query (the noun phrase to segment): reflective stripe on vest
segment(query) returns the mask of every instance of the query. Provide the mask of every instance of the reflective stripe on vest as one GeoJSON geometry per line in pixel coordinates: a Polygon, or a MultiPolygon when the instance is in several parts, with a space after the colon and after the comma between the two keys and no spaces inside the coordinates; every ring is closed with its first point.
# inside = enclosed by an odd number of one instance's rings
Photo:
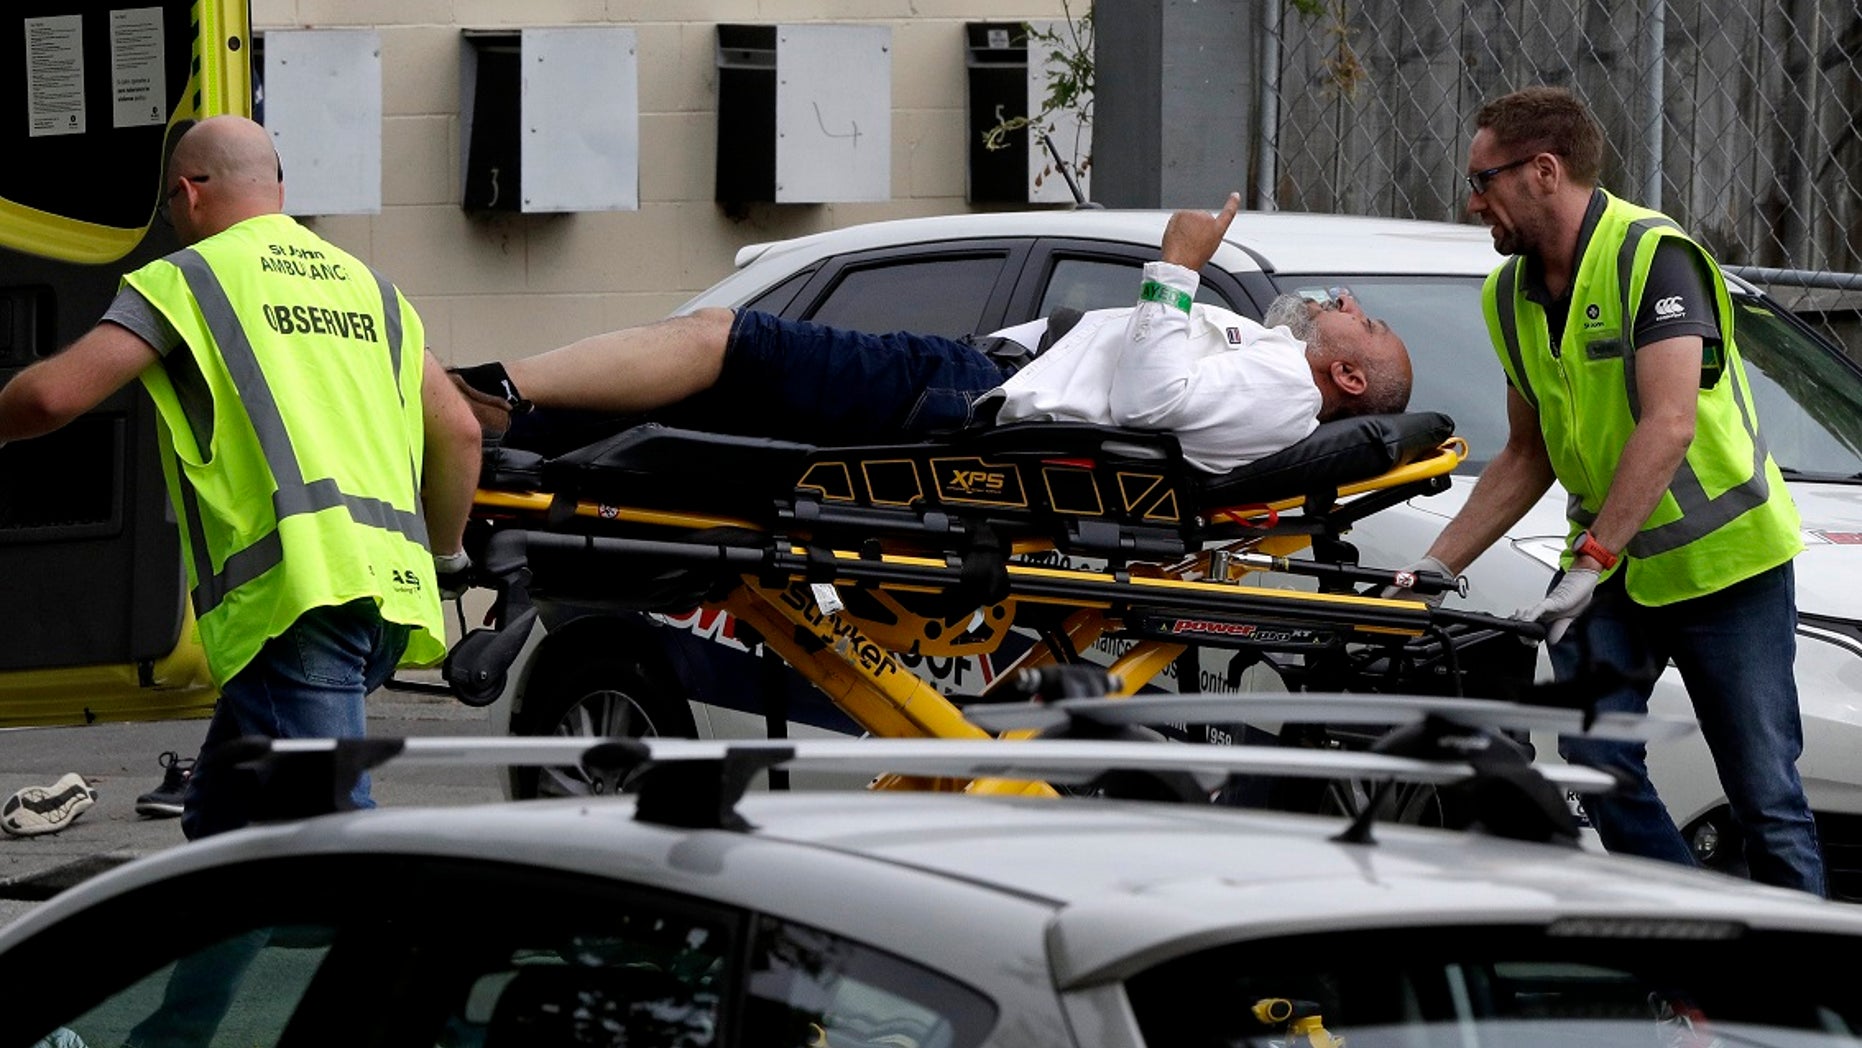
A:
{"type": "Polygon", "coordinates": [[[1679,230],[1680,226],[1665,218],[1644,218],[1630,222],[1623,243],[1619,249],[1617,261],[1618,289],[1621,316],[1624,327],[1623,371],[1627,403],[1632,419],[1640,422],[1640,405],[1634,359],[1636,348],[1634,334],[1635,315],[1631,298],[1636,254],[1643,238],[1653,228],[1664,227],[1679,230]]]}
{"type": "Polygon", "coordinates": [[[1515,256],[1502,266],[1498,279],[1495,298],[1496,308],[1505,349],[1519,384],[1516,388],[1535,411],[1539,410],[1538,398],[1531,388],[1531,380],[1526,370],[1517,328],[1517,305],[1515,297],[1522,258],[1515,256]]]}
{"type": "MultiPolygon", "coordinates": [[[[358,524],[390,531],[422,546],[428,546],[427,528],[420,510],[407,513],[382,500],[343,493],[331,478],[306,483],[282,416],[252,347],[218,278],[199,252],[187,248],[170,257],[184,277],[232,379],[239,385],[241,399],[277,488],[273,498],[276,520],[342,506],[358,524]]],[[[276,527],[252,544],[229,555],[218,572],[208,575],[213,561],[206,547],[197,499],[185,471],[177,470],[198,581],[192,596],[197,617],[204,618],[233,591],[282,562],[282,541],[276,527]]],[[[370,267],[384,301],[385,337],[395,374],[400,374],[403,330],[395,289],[370,267]]],[[[405,404],[405,394],[396,389],[405,404]]]]}
{"type": "MultiPolygon", "coordinates": [[[[1754,415],[1738,382],[1729,379],[1734,403],[1754,452],[1750,478],[1710,499],[1689,460],[1684,456],[1667,490],[1682,515],[1676,520],[1638,531],[1628,544],[1627,553],[1644,558],[1675,550],[1712,532],[1745,513],[1767,502],[1771,494],[1765,468],[1767,449],[1756,428],[1754,415]]],[[[1618,253],[1617,270],[1624,331],[1623,367],[1625,395],[1632,419],[1640,422],[1640,402],[1636,383],[1633,303],[1631,298],[1637,253],[1643,238],[1658,228],[1681,228],[1667,218],[1642,218],[1629,223],[1628,232],[1618,253]]],[[[1521,395],[1537,410],[1538,406],[1519,340],[1517,315],[1518,271],[1522,260],[1516,256],[1503,266],[1496,285],[1496,312],[1508,356],[1518,377],[1521,395]]],[[[1597,515],[1583,506],[1581,498],[1574,493],[1567,498],[1567,517],[1582,528],[1593,524],[1597,515]]]]}

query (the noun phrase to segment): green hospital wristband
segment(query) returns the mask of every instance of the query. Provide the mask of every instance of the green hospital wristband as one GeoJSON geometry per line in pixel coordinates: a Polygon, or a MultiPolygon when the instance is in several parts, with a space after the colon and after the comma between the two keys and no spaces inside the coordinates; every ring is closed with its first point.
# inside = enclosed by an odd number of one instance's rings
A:
{"type": "Polygon", "coordinates": [[[1140,287],[1139,301],[1157,302],[1173,307],[1186,313],[1191,312],[1192,296],[1155,280],[1145,280],[1140,287]]]}

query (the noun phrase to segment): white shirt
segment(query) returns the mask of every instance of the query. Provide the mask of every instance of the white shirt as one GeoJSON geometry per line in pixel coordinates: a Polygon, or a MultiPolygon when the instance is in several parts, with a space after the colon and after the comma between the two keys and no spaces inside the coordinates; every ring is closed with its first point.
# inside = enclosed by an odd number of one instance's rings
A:
{"type": "MultiPolygon", "coordinates": [[[[1174,432],[1189,463],[1208,472],[1226,472],[1294,444],[1317,428],[1322,401],[1302,344],[1284,327],[1269,328],[1231,311],[1196,302],[1189,313],[1162,303],[1146,301],[1131,308],[1088,311],[1065,336],[982,400],[1001,400],[997,422],[1074,421],[1174,432]]],[[[1193,297],[1200,282],[1197,273],[1171,263],[1151,262],[1144,266],[1144,276],[1193,297]]],[[[1046,323],[1044,319],[994,333],[1031,347],[1037,343],[1046,323]]]]}

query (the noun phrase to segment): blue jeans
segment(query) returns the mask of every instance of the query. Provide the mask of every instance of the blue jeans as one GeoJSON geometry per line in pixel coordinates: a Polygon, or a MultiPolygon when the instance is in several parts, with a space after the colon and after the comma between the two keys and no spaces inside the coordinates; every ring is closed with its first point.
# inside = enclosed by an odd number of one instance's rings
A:
{"type": "MultiPolygon", "coordinates": [[[[183,834],[190,840],[229,830],[272,815],[263,805],[254,805],[252,783],[237,769],[213,766],[205,757],[218,744],[244,736],[279,738],[351,738],[365,735],[365,697],[388,680],[406,647],[410,629],[383,620],[372,597],[342,605],[312,609],[267,643],[257,656],[223,686],[184,797],[183,834]]],[[[354,808],[373,807],[366,773],[347,799],[354,808]]]]}
{"type": "Polygon", "coordinates": [[[745,309],[733,321],[717,386],[693,401],[711,397],[711,408],[734,429],[761,436],[820,443],[891,443],[959,429],[968,423],[973,401],[1008,377],[994,359],[965,340],[898,332],[878,335],[790,320],[745,309]]]}
{"type": "MultiPolygon", "coordinates": [[[[1550,653],[1559,680],[1579,678],[1591,662],[1651,678],[1671,660],[1681,674],[1726,796],[1743,833],[1750,876],[1757,881],[1825,895],[1825,879],[1816,827],[1795,765],[1804,744],[1794,673],[1796,608],[1793,567],[1790,562],[1713,594],[1657,608],[1635,604],[1624,591],[1621,572],[1600,585],[1590,605],[1550,653]]],[[[1559,752],[1567,761],[1616,772],[1626,785],[1611,796],[1586,797],[1586,809],[1607,850],[1693,865],[1695,857],[1648,779],[1645,745],[1568,737],[1560,739],[1559,752]]],[[[1599,710],[1647,713],[1651,683],[1620,688],[1600,701],[1599,710]]]]}
{"type": "Polygon", "coordinates": [[[514,417],[503,443],[549,455],[563,454],[645,421],[681,428],[826,445],[894,444],[962,430],[973,421],[973,405],[982,395],[1005,382],[1013,370],[969,340],[900,332],[873,334],[797,321],[754,310],[740,310],[732,321],[720,376],[714,385],[675,404],[632,416],[542,407],[514,417]]]}

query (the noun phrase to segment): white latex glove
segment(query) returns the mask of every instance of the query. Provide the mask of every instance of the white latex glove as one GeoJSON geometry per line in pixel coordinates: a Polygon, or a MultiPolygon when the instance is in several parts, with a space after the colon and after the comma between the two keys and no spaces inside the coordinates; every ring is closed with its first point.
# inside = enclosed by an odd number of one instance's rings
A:
{"type": "MultiPolygon", "coordinates": [[[[1440,607],[1447,595],[1447,591],[1425,596],[1418,595],[1409,588],[1392,585],[1383,588],[1379,595],[1383,599],[1419,600],[1424,602],[1432,608],[1440,607]]],[[[1413,573],[1425,571],[1435,572],[1453,578],[1454,574],[1445,564],[1433,557],[1426,556],[1415,562],[1404,566],[1400,571],[1413,573]]]]}
{"type": "Polygon", "coordinates": [[[1600,579],[1599,570],[1574,568],[1567,571],[1549,594],[1542,600],[1528,608],[1515,612],[1512,618],[1529,621],[1550,622],[1545,639],[1548,645],[1557,643],[1575,619],[1590,603],[1600,579]]]}
{"type": "Polygon", "coordinates": [[[461,596],[466,589],[470,588],[469,571],[472,564],[469,555],[462,550],[456,553],[441,555],[436,553],[433,558],[436,572],[436,580],[442,600],[452,600],[461,596]]]}

